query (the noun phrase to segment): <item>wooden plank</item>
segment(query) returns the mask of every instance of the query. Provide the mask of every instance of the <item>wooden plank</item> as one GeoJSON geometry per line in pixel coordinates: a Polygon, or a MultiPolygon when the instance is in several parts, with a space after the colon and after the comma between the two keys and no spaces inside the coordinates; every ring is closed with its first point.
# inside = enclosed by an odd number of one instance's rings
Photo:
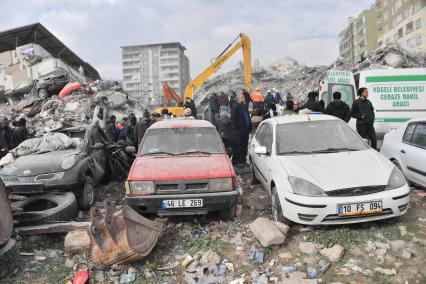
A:
{"type": "Polygon", "coordinates": [[[76,222],[73,221],[69,222],[62,222],[45,224],[32,226],[18,227],[17,230],[23,235],[35,235],[42,234],[63,233],[67,233],[71,231],[78,230],[88,230],[91,222],[76,222]]]}

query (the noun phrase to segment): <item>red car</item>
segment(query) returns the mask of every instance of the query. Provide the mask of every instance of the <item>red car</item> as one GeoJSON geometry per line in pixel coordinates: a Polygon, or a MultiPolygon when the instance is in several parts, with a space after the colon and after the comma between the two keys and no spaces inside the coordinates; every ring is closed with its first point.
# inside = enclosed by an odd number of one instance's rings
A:
{"type": "Polygon", "coordinates": [[[170,215],[204,215],[212,211],[219,211],[222,217],[227,219],[234,218],[238,192],[235,172],[215,127],[210,122],[203,120],[174,119],[157,122],[147,130],[139,148],[138,155],[133,164],[126,183],[126,191],[125,202],[142,213],[155,213],[161,216],[170,215]]]}

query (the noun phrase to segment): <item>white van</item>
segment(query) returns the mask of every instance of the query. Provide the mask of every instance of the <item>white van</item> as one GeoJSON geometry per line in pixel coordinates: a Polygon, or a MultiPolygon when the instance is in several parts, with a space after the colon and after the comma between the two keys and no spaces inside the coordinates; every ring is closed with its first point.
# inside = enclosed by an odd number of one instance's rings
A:
{"type": "Polygon", "coordinates": [[[426,115],[426,68],[408,68],[404,69],[389,69],[369,70],[361,71],[359,75],[359,88],[364,87],[368,88],[369,94],[368,98],[371,102],[375,110],[375,123],[374,125],[379,143],[379,145],[385,133],[397,128],[403,123],[411,119],[426,115]]]}

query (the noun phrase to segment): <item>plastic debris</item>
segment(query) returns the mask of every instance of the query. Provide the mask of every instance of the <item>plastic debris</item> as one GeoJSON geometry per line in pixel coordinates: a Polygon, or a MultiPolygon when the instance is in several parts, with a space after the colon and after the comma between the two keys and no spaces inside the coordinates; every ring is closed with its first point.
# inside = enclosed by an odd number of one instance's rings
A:
{"type": "Polygon", "coordinates": [[[282,268],[282,272],[287,274],[290,273],[295,272],[297,270],[296,267],[292,266],[283,266],[282,268]]]}

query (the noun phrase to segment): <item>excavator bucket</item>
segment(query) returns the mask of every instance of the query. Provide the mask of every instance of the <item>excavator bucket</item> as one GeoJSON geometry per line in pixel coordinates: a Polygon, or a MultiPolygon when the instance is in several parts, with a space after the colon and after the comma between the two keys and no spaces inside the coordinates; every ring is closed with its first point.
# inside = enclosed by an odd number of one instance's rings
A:
{"type": "Polygon", "coordinates": [[[106,265],[119,264],[126,264],[146,257],[152,250],[157,242],[163,227],[162,223],[152,221],[142,216],[130,207],[126,205],[118,211],[115,206],[111,201],[107,200],[105,203],[105,215],[97,208],[92,208],[91,214],[92,220],[90,231],[90,236],[92,243],[92,258],[94,262],[106,265]]]}

